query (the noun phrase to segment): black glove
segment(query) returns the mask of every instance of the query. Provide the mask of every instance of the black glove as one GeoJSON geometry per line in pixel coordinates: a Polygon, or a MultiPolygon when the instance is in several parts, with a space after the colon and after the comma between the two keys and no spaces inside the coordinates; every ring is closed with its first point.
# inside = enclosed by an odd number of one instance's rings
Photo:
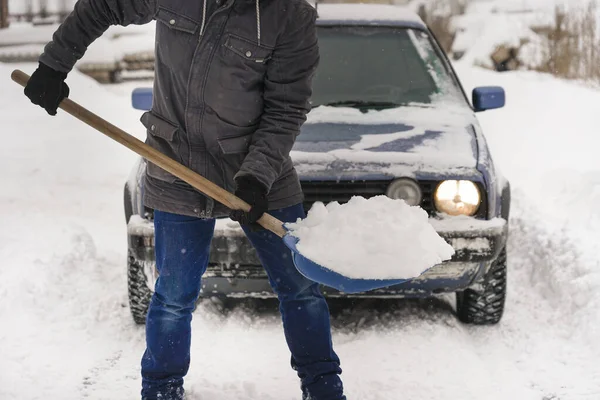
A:
{"type": "Polygon", "coordinates": [[[263,228],[255,222],[268,210],[267,188],[254,177],[250,175],[245,175],[236,179],[236,188],[235,195],[249,204],[251,208],[249,212],[245,212],[241,210],[233,210],[230,214],[231,219],[240,223],[240,224],[249,226],[253,230],[259,230],[263,228]]]}
{"type": "Polygon", "coordinates": [[[56,115],[58,107],[62,100],[69,95],[69,88],[65,82],[67,75],[66,73],[57,71],[40,62],[38,67],[29,80],[24,90],[25,95],[31,100],[31,102],[42,107],[51,115],[56,115]]]}

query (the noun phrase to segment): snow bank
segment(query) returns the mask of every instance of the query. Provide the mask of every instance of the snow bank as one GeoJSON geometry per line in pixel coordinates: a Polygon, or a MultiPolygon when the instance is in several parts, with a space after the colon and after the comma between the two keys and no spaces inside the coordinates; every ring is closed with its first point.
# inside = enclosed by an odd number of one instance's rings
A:
{"type": "Polygon", "coordinates": [[[504,109],[477,114],[495,162],[511,183],[513,194],[512,216],[510,232],[509,258],[523,260],[531,270],[528,285],[537,288],[545,299],[570,318],[577,318],[582,324],[572,323],[588,333],[600,331],[600,318],[597,310],[600,303],[600,258],[598,254],[598,241],[600,237],[600,164],[597,153],[600,143],[597,106],[600,102],[600,92],[576,82],[565,81],[546,74],[521,71],[500,74],[468,66],[461,62],[456,69],[467,91],[476,86],[485,85],[503,85],[507,94],[507,103],[504,109]]]}
{"type": "Polygon", "coordinates": [[[537,25],[542,25],[549,20],[549,16],[543,19],[537,14],[526,13],[525,15],[499,14],[469,14],[457,18],[456,24],[459,28],[453,48],[454,52],[464,52],[461,61],[471,64],[485,66],[491,68],[493,64],[490,57],[498,45],[505,45],[519,48],[522,39],[535,44],[540,40],[530,27],[537,25]]]}
{"type": "Polygon", "coordinates": [[[307,218],[294,224],[286,225],[292,230],[292,234],[300,239],[297,248],[305,256],[321,265],[350,278],[361,279],[407,279],[416,277],[429,268],[451,258],[454,253],[454,249],[440,237],[429,223],[427,213],[419,207],[411,207],[401,200],[393,200],[385,196],[378,196],[368,199],[356,195],[346,204],[341,205],[337,202],[330,203],[326,206],[320,202],[315,203],[309,212],[307,218]]]}
{"type": "MultiPolygon", "coordinates": [[[[0,152],[0,257],[2,264],[0,279],[0,399],[34,400],[39,398],[74,400],[88,397],[77,386],[96,362],[116,355],[112,344],[98,338],[118,337],[127,341],[137,336],[126,307],[126,279],[125,268],[127,239],[123,214],[123,185],[136,159],[135,154],[60,110],[55,118],[48,116],[44,110],[32,104],[23,94],[23,89],[9,78],[13,68],[19,68],[31,75],[37,63],[14,65],[0,64],[0,119],[4,122],[0,152]],[[66,360],[75,368],[70,370],[59,365],[66,360]]],[[[139,122],[140,112],[132,109],[129,96],[115,96],[91,79],[74,70],[66,80],[71,88],[71,98],[120,127],[143,138],[146,132],[139,122]]],[[[135,387],[123,397],[135,398],[139,390],[135,387]]],[[[106,392],[98,396],[105,399],[115,397],[106,392]]],[[[140,353],[139,344],[134,353],[140,353]]]]}
{"type": "MultiPolygon", "coordinates": [[[[553,24],[554,19],[555,7],[560,7],[566,9],[583,9],[592,0],[472,0],[464,15],[456,17],[453,22],[457,30],[455,41],[453,47],[454,53],[463,53],[461,61],[471,64],[493,67],[490,56],[497,46],[504,45],[519,47],[522,40],[526,43],[521,49],[519,57],[526,65],[534,66],[539,64],[542,39],[530,28],[553,24]]],[[[598,16],[600,19],[600,10],[598,16]]]]}

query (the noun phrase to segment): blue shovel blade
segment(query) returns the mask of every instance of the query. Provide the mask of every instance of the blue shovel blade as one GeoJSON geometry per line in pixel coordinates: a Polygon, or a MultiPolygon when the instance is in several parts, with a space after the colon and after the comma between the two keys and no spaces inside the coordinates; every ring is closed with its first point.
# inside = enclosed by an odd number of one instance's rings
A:
{"type": "Polygon", "coordinates": [[[308,279],[333,288],[345,293],[358,293],[378,289],[403,283],[410,279],[355,279],[349,278],[320,265],[303,256],[297,249],[298,238],[288,234],[282,238],[286,246],[291,250],[294,263],[299,272],[308,279]]]}

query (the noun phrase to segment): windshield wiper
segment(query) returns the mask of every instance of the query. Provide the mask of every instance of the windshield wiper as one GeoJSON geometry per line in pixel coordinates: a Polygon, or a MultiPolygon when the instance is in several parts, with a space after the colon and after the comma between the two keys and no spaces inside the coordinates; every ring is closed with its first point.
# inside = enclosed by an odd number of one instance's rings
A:
{"type": "Polygon", "coordinates": [[[379,109],[394,108],[399,107],[402,105],[393,102],[381,101],[374,101],[352,100],[346,100],[340,101],[327,103],[322,105],[336,107],[349,107],[363,109],[379,109]]]}

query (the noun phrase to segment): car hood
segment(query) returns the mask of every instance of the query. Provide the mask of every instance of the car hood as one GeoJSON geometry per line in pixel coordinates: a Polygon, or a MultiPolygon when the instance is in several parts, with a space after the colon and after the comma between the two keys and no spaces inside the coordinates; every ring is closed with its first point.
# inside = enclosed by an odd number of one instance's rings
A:
{"type": "Polygon", "coordinates": [[[419,178],[451,174],[469,176],[477,173],[477,142],[474,127],[476,120],[473,113],[468,107],[451,104],[413,105],[389,110],[362,112],[354,108],[319,107],[311,111],[291,154],[298,171],[303,178],[338,178],[343,177],[362,178],[388,176],[408,176],[419,178]]]}

